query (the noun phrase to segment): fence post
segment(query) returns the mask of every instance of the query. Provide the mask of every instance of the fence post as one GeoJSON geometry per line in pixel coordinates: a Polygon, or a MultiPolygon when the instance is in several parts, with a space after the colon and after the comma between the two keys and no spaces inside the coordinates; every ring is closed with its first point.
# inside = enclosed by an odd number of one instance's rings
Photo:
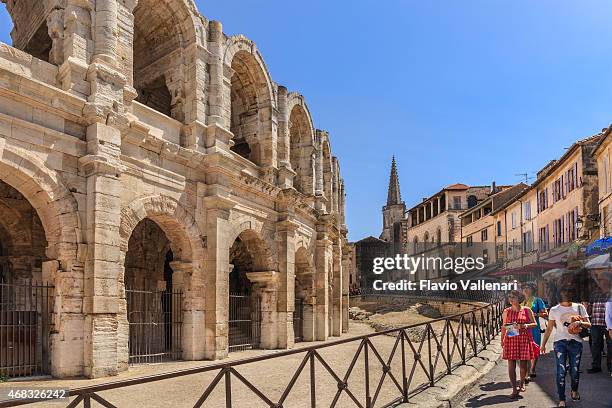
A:
{"type": "Polygon", "coordinates": [[[366,403],[365,408],[372,408],[371,401],[370,389],[369,384],[369,371],[368,348],[368,344],[369,340],[368,339],[364,339],[364,359],[365,371],[364,369],[365,377],[365,383],[366,399],[366,403]]]}
{"type": "Polygon", "coordinates": [[[316,392],[315,369],[315,356],[314,352],[310,351],[310,386],[311,408],[316,408],[316,392]]]}
{"type": "Polygon", "coordinates": [[[401,330],[400,334],[401,336],[401,345],[402,361],[403,391],[403,398],[402,402],[407,403],[408,401],[408,385],[406,372],[405,349],[405,335],[406,335],[404,330],[401,330]]]}

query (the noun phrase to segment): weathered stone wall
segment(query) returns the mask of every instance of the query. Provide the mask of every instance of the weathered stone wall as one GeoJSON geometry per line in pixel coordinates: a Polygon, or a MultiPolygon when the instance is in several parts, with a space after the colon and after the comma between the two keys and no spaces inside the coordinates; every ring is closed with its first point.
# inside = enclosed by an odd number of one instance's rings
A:
{"type": "MultiPolygon", "coordinates": [[[[112,375],[128,368],[129,330],[125,287],[161,288],[167,253],[171,250],[172,287],[183,292],[181,358],[189,360],[224,358],[228,352],[228,303],[231,248],[239,237],[252,261],[247,277],[261,294],[266,325],[262,324],[262,348],[289,348],[294,344],[293,317],[296,292],[306,301],[304,340],[322,340],[347,330],[348,258],[344,209],[344,186],[338,161],[332,153],[329,133],[315,129],[304,97],[274,83],[255,44],[243,36],[225,36],[220,23],[202,18],[192,0],[102,0],[28,3],[8,0],[6,5],[17,27],[12,34],[16,48],[0,43],[0,179],[31,205],[30,219],[40,218],[39,227],[33,220],[31,240],[40,259],[41,279],[55,283],[54,321],[52,339],[52,373],[57,376],[86,375],[92,377],[112,375]],[[44,20],[51,43],[48,61],[28,55],[25,51],[44,20]]],[[[21,205],[12,201],[6,203],[10,211],[20,211],[21,205]]]]}

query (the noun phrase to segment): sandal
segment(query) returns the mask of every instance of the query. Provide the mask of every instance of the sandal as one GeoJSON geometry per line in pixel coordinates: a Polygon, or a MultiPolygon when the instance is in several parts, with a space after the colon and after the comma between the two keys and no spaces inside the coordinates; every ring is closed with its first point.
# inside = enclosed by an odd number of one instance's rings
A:
{"type": "Polygon", "coordinates": [[[571,393],[571,397],[573,401],[580,401],[581,398],[579,392],[577,391],[572,391],[571,393]]]}
{"type": "Polygon", "coordinates": [[[515,391],[513,393],[509,395],[509,398],[512,400],[514,400],[518,398],[519,396],[519,392],[515,391]]]}
{"type": "Polygon", "coordinates": [[[522,384],[519,388],[519,392],[526,392],[526,389],[525,384],[522,384]]]}
{"type": "Polygon", "coordinates": [[[560,401],[558,405],[558,407],[564,408],[565,406],[566,408],[566,402],[564,401],[560,401]]]}

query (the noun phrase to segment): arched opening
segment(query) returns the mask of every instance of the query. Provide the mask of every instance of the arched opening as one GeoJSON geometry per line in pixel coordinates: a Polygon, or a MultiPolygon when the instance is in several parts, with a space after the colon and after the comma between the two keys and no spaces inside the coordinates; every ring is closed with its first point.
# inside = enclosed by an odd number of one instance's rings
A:
{"type": "Polygon", "coordinates": [[[289,121],[290,143],[290,161],[292,169],[296,172],[293,183],[294,187],[299,191],[310,195],[314,194],[314,164],[312,158],[312,130],[306,112],[302,106],[297,105],[291,111],[289,121]]]}
{"type": "Polygon", "coordinates": [[[315,278],[312,258],[305,247],[300,247],[295,254],[295,306],[293,319],[294,335],[295,342],[306,341],[314,341],[314,319],[315,297],[315,278]]]}
{"type": "Polygon", "coordinates": [[[133,85],[138,94],[136,101],[183,123],[185,118],[183,95],[184,97],[183,63],[182,50],[185,45],[185,41],[181,28],[182,21],[177,18],[177,10],[173,10],[168,1],[140,0],[133,12],[134,20],[132,73],[133,85]]]}
{"type": "Polygon", "coordinates": [[[145,218],[136,225],[128,241],[128,248],[125,258],[125,272],[124,281],[126,289],[127,310],[129,329],[129,364],[152,363],[181,359],[182,292],[173,290],[173,272],[171,264],[175,257],[170,247],[170,241],[162,229],[151,219],[145,218]]]}
{"type": "Polygon", "coordinates": [[[49,335],[50,317],[53,301],[53,288],[43,284],[42,265],[47,259],[46,255],[47,239],[41,220],[30,202],[16,189],[4,182],[0,181],[0,340],[0,376],[9,377],[19,377],[50,373],[49,335]]]}
{"type": "Polygon", "coordinates": [[[263,287],[262,281],[258,278],[270,269],[269,265],[268,250],[263,240],[253,230],[248,230],[241,233],[235,240],[229,250],[230,267],[229,284],[229,297],[228,344],[230,352],[242,350],[259,348],[261,340],[262,304],[262,298],[261,294],[263,287]]]}
{"type": "Polygon", "coordinates": [[[13,46],[37,58],[50,63],[53,45],[53,41],[50,35],[47,21],[49,12],[44,1],[38,0],[5,0],[6,8],[13,22],[13,26],[10,34],[13,46]]]}
{"type": "Polygon", "coordinates": [[[260,165],[262,161],[262,145],[264,134],[271,118],[270,96],[265,75],[253,55],[245,51],[238,51],[234,56],[231,63],[232,71],[230,97],[231,101],[230,124],[234,144],[231,148],[232,151],[256,164],[260,165]]]}
{"type": "Polygon", "coordinates": [[[468,208],[471,208],[477,205],[478,204],[478,200],[476,196],[474,195],[469,195],[467,198],[468,208]]]}

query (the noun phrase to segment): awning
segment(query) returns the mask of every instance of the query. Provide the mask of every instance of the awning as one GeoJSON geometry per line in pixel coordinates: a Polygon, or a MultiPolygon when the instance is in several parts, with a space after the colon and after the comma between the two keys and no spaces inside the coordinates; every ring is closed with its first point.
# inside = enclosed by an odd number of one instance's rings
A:
{"type": "Polygon", "coordinates": [[[562,263],[537,262],[520,267],[493,272],[488,275],[493,276],[499,277],[512,275],[513,276],[520,276],[527,275],[538,272],[543,273],[550,270],[563,268],[565,265],[562,263]]]}

